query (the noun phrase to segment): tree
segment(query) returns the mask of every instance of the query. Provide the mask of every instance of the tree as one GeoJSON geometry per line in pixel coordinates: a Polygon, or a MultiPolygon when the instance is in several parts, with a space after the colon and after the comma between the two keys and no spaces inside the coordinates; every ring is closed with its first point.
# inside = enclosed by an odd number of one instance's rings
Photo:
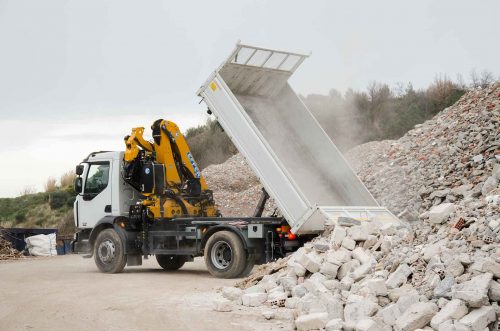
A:
{"type": "Polygon", "coordinates": [[[45,192],[53,192],[57,189],[56,180],[54,177],[49,177],[46,182],[44,186],[45,192]]]}

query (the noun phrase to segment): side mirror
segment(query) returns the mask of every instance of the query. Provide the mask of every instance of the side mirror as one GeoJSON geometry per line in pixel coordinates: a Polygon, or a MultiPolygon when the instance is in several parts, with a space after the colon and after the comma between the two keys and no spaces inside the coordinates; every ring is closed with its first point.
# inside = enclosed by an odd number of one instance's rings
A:
{"type": "Polygon", "coordinates": [[[82,177],[77,177],[76,179],[75,177],[74,188],[75,192],[79,194],[82,193],[83,189],[83,181],[82,177]]]}
{"type": "Polygon", "coordinates": [[[84,170],[84,166],[82,165],[77,165],[75,171],[76,175],[78,176],[82,175],[84,170]]]}

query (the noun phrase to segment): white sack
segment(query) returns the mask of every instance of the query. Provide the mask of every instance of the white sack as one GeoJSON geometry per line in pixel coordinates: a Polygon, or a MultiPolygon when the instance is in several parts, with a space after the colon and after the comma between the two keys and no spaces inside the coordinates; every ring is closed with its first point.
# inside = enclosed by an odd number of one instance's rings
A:
{"type": "Polygon", "coordinates": [[[27,248],[30,255],[37,256],[52,256],[57,255],[56,246],[56,233],[46,235],[42,234],[29,237],[24,240],[27,244],[27,248]]]}

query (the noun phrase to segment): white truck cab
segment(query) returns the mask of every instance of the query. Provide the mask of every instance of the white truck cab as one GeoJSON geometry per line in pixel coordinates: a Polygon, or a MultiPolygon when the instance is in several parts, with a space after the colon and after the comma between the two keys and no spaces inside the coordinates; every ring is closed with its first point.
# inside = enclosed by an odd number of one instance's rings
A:
{"type": "MultiPolygon", "coordinates": [[[[92,153],[77,166],[78,177],[75,184],[76,189],[81,192],[77,195],[74,204],[74,213],[75,225],[80,231],[80,236],[86,236],[102,220],[106,217],[128,216],[130,206],[136,203],[140,195],[140,193],[123,180],[121,173],[124,152],[96,152],[92,153]]],[[[84,239],[81,243],[85,243],[84,239]]]]}

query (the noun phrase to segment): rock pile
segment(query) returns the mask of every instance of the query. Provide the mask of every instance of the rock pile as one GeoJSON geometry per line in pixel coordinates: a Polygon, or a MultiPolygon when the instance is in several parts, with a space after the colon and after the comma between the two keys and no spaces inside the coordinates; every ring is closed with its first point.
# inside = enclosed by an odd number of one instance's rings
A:
{"type": "Polygon", "coordinates": [[[500,81],[488,88],[469,91],[451,107],[445,109],[431,120],[417,126],[397,141],[373,142],[356,147],[347,153],[347,158],[358,175],[378,201],[406,220],[413,221],[420,217],[426,219],[430,216],[422,213],[441,203],[460,204],[468,210],[466,217],[482,217],[477,212],[482,206],[469,206],[479,201],[479,197],[496,196],[500,193],[497,189],[500,173],[500,81]]]}
{"type": "Polygon", "coordinates": [[[500,282],[500,246],[496,237],[494,242],[477,247],[468,240],[449,232],[452,226],[437,226],[429,223],[422,224],[421,229],[428,232],[425,237],[418,237],[415,231],[404,226],[384,225],[368,222],[359,223],[354,220],[345,219],[338,225],[306,245],[287,259],[285,268],[266,276],[257,284],[245,289],[225,288],[222,292],[228,306],[231,302],[252,307],[283,306],[293,310],[297,330],[325,329],[330,330],[393,330],[412,331],[430,326],[436,330],[464,330],[482,331],[500,316],[500,282]]]}
{"type": "MultiPolygon", "coordinates": [[[[202,172],[206,179],[208,186],[214,193],[214,198],[221,213],[225,216],[250,216],[253,214],[261,193],[261,186],[259,181],[248,166],[241,154],[236,154],[225,162],[221,164],[211,165],[204,169],[202,172]]],[[[265,215],[271,214],[275,209],[271,201],[266,204],[265,215]]]]}
{"type": "Polygon", "coordinates": [[[290,311],[296,330],[312,330],[316,329],[369,331],[388,330],[412,331],[417,329],[447,331],[484,331],[488,326],[497,330],[500,313],[500,194],[498,185],[500,178],[500,83],[486,89],[470,91],[453,106],[444,110],[432,120],[420,125],[396,142],[372,143],[359,147],[350,153],[354,167],[364,182],[379,201],[412,222],[408,225],[380,224],[373,221],[363,222],[345,218],[283,261],[278,261],[279,268],[268,268],[272,271],[257,282],[245,282],[249,288],[223,288],[221,303],[226,311],[235,305],[264,308],[265,316],[275,316],[269,313],[270,306],[290,311]]]}

